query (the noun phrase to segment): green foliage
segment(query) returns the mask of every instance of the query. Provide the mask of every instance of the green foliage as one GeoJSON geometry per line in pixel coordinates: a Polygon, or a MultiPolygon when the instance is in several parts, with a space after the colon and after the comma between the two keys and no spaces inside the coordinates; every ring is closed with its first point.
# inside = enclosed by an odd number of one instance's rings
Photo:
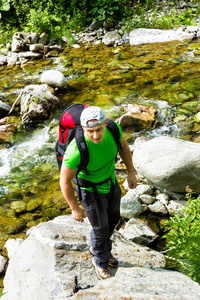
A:
{"type": "Polygon", "coordinates": [[[167,240],[166,248],[169,250],[167,254],[181,263],[180,271],[199,283],[200,283],[200,275],[199,271],[200,267],[200,234],[199,230],[200,226],[200,196],[193,198],[192,195],[192,190],[188,187],[186,187],[187,192],[186,197],[188,200],[187,205],[184,207],[182,215],[174,214],[174,216],[164,223],[169,228],[169,232],[165,234],[164,238],[168,239],[167,240]]]}
{"type": "Polygon", "coordinates": [[[2,11],[9,11],[10,9],[10,0],[0,0],[0,18],[2,18],[2,11]]]}
{"type": "Polygon", "coordinates": [[[159,13],[157,8],[148,10],[148,14],[146,6],[142,7],[143,6],[137,6],[134,10],[132,16],[124,21],[124,25],[125,29],[129,32],[134,29],[137,28],[150,28],[165,29],[169,29],[175,27],[179,28],[178,27],[182,25],[187,26],[192,25],[196,25],[196,23],[193,19],[194,17],[192,13],[192,10],[188,10],[184,11],[182,15],[179,15],[175,7],[172,9],[170,15],[162,15],[159,13]]]}
{"type": "Polygon", "coordinates": [[[0,0],[0,10],[3,11],[9,11],[10,9],[10,0],[0,0]]]}
{"type": "Polygon", "coordinates": [[[5,24],[0,26],[0,44],[7,44],[5,43],[10,42],[12,41],[12,37],[14,34],[14,33],[18,31],[18,28],[14,27],[10,24],[5,24]]]}
{"type": "Polygon", "coordinates": [[[94,1],[89,1],[89,7],[88,12],[89,18],[93,19],[97,19],[101,21],[107,20],[112,21],[119,19],[126,15],[128,11],[129,3],[127,0],[120,0],[122,1],[116,0],[98,0],[94,1]]]}

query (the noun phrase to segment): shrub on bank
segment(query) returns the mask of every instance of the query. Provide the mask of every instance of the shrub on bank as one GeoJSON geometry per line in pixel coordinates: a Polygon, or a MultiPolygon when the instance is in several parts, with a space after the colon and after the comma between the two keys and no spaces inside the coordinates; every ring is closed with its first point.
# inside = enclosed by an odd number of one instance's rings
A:
{"type": "Polygon", "coordinates": [[[193,191],[187,185],[186,190],[187,192],[186,197],[188,200],[187,204],[184,208],[182,216],[176,214],[167,221],[165,221],[165,225],[169,228],[169,232],[165,234],[164,238],[168,239],[167,240],[166,248],[168,249],[168,255],[174,259],[179,262],[179,271],[180,271],[199,283],[200,283],[200,275],[199,271],[200,267],[200,234],[199,230],[200,226],[200,195],[193,197],[193,191]]]}

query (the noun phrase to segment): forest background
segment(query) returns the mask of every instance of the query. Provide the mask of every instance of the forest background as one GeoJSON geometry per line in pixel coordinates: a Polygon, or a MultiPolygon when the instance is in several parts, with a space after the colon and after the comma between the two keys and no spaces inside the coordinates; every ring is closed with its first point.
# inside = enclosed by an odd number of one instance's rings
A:
{"type": "Polygon", "coordinates": [[[110,21],[116,24],[120,22],[122,30],[128,33],[132,30],[140,27],[166,29],[175,28],[181,26],[196,25],[195,18],[199,17],[200,11],[200,0],[183,1],[190,4],[185,10],[180,12],[178,8],[181,1],[177,1],[173,0],[169,1],[151,0],[81,0],[83,1],[74,0],[0,0],[0,43],[5,44],[11,41],[13,34],[18,31],[29,32],[35,32],[39,34],[45,32],[49,34],[51,43],[62,42],[61,37],[66,35],[73,44],[73,33],[79,32],[91,24],[93,20],[97,20],[101,22],[110,21]],[[170,4],[171,9],[163,13],[160,8],[170,4]],[[192,5],[195,5],[195,16],[193,12],[192,5]]]}

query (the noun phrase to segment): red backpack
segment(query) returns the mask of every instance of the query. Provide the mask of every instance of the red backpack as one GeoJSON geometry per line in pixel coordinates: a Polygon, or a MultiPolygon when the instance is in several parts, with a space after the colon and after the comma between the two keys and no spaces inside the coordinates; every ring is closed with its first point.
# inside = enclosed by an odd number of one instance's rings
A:
{"type": "MultiPolygon", "coordinates": [[[[56,154],[59,170],[61,169],[62,162],[64,154],[67,148],[67,147],[74,137],[75,137],[78,148],[81,154],[81,159],[80,163],[78,167],[78,173],[81,170],[85,170],[87,173],[87,167],[89,160],[89,154],[87,146],[85,141],[84,134],[82,127],[80,123],[80,118],[82,111],[89,105],[77,104],[73,104],[65,109],[62,114],[60,119],[59,126],[59,138],[56,144],[56,154]]],[[[120,139],[120,135],[118,127],[114,121],[107,119],[107,127],[112,133],[117,145],[117,148],[120,149],[121,147],[120,139]]]]}

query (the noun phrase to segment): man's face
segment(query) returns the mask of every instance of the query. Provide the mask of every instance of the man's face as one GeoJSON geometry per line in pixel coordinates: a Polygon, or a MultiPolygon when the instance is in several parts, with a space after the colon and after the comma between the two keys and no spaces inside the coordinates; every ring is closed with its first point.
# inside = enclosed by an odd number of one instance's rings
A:
{"type": "MultiPolygon", "coordinates": [[[[107,120],[105,120],[102,124],[94,126],[95,127],[88,127],[90,128],[83,126],[83,128],[84,130],[88,139],[92,142],[96,144],[100,144],[103,139],[105,133],[105,129],[107,125],[107,120]]],[[[90,120],[92,121],[88,121],[88,123],[89,125],[97,122],[97,120],[90,120]]]]}

